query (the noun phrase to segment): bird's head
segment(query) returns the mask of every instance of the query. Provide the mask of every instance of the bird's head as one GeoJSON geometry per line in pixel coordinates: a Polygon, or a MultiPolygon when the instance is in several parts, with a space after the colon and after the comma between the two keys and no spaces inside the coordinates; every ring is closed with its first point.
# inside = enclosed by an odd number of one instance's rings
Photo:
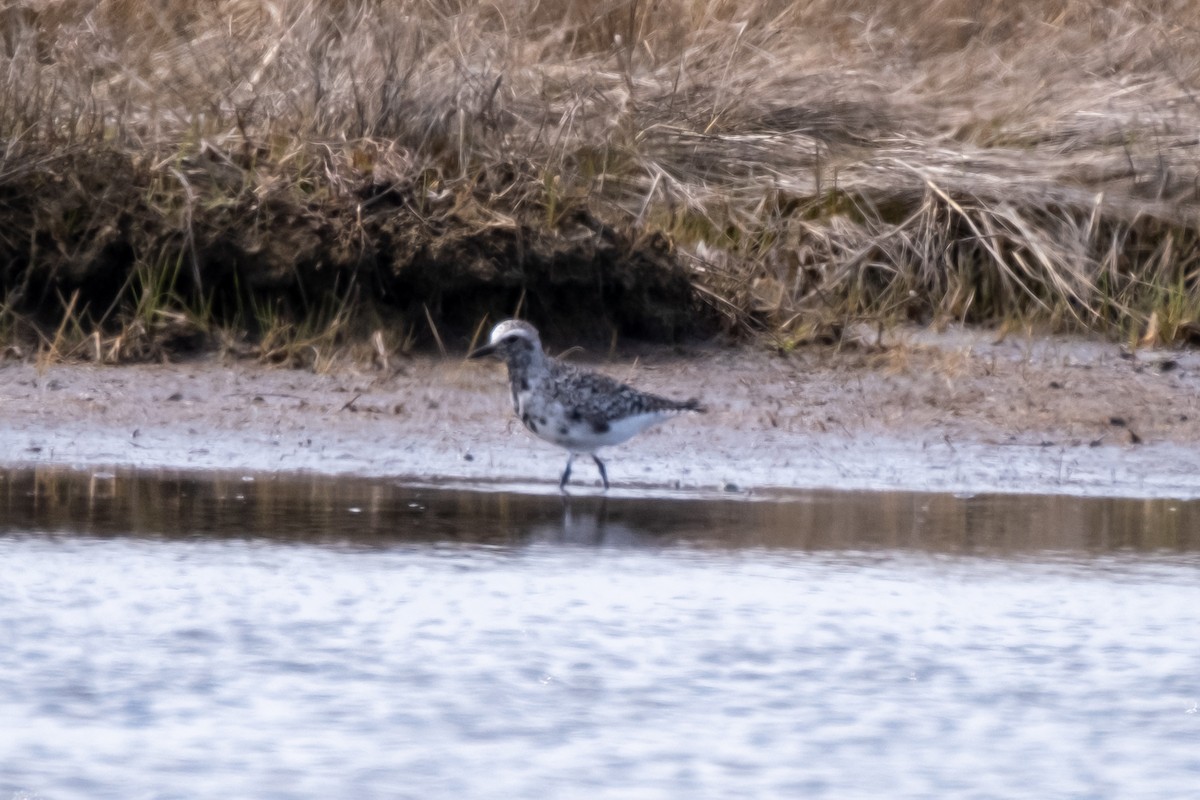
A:
{"type": "Polygon", "coordinates": [[[519,320],[506,320],[496,325],[491,332],[488,343],[476,349],[468,355],[471,360],[493,355],[510,362],[524,355],[528,356],[536,352],[541,352],[541,344],[537,330],[529,323],[519,320]]]}

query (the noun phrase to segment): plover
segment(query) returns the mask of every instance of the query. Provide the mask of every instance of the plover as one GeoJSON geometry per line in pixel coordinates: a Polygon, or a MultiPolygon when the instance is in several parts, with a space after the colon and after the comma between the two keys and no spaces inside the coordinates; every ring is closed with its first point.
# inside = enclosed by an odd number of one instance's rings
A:
{"type": "Polygon", "coordinates": [[[544,354],[537,330],[526,321],[508,320],[495,325],[486,344],[470,353],[468,358],[475,359],[495,354],[506,362],[515,413],[525,426],[538,437],[564,448],[569,454],[559,485],[565,491],[575,456],[589,454],[599,469],[604,489],[609,488],[605,465],[596,454],[597,449],[621,443],[647,428],[687,411],[701,412],[705,410],[697,399],[678,401],[638,391],[608,376],[580,369],[544,354]]]}

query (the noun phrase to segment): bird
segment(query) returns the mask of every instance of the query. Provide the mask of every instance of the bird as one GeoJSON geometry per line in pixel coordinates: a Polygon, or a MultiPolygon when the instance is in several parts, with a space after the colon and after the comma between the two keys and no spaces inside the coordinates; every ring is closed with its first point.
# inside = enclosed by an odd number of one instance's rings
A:
{"type": "Polygon", "coordinates": [[[498,323],[491,331],[488,343],[470,352],[468,359],[496,356],[506,363],[514,411],[525,427],[538,437],[568,450],[568,458],[559,482],[559,489],[565,493],[575,458],[580,455],[589,455],[597,466],[605,492],[610,488],[606,468],[596,450],[624,442],[643,430],[686,412],[704,413],[706,409],[698,399],[675,400],[637,390],[606,375],[582,369],[547,355],[535,327],[526,321],[511,319],[498,323]]]}

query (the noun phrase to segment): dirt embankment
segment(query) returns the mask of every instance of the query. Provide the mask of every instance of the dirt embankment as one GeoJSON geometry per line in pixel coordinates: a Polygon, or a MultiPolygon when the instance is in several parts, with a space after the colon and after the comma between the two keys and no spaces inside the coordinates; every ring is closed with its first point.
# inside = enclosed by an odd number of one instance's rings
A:
{"type": "MultiPolygon", "coordinates": [[[[962,492],[1021,492],[1200,497],[1200,355],[1160,351],[1126,354],[1106,343],[1059,339],[995,341],[984,334],[910,332],[882,350],[803,350],[784,356],[741,348],[645,349],[597,366],[640,387],[670,395],[703,397],[711,412],[677,419],[606,453],[615,492],[659,494],[714,492],[760,496],[809,487],[882,488],[962,492]]],[[[21,464],[355,474],[418,481],[555,492],[564,454],[529,435],[513,420],[500,366],[421,356],[403,361],[393,373],[345,369],[322,375],[207,359],[177,365],[53,366],[43,370],[13,361],[0,368],[0,442],[9,464],[21,464]]],[[[593,491],[599,479],[582,461],[575,472],[575,491],[593,491]]]]}
{"type": "Polygon", "coordinates": [[[239,331],[259,342],[276,326],[317,329],[333,325],[339,314],[355,323],[339,333],[364,339],[384,322],[401,329],[410,341],[433,344],[437,336],[467,338],[484,317],[505,318],[518,308],[540,320],[555,320],[575,334],[582,330],[668,341],[709,324],[690,281],[663,235],[632,235],[577,208],[548,224],[538,208],[519,213],[488,199],[513,187],[514,176],[482,176],[465,194],[434,194],[407,181],[385,183],[370,174],[357,176],[358,185],[309,195],[289,181],[253,188],[256,153],[242,152],[237,163],[209,151],[180,161],[172,172],[186,189],[186,203],[140,155],[104,150],[67,154],[30,153],[0,175],[0,339],[47,337],[67,319],[68,355],[95,357],[85,335],[97,330],[111,341],[124,334],[124,348],[108,361],[155,360],[162,354],[216,348],[216,329],[239,331]]]}

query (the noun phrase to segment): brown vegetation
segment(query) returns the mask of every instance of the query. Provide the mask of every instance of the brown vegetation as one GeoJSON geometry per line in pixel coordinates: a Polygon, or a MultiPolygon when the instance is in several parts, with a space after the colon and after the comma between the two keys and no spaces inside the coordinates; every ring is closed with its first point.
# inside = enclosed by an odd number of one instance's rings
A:
{"type": "Polygon", "coordinates": [[[987,321],[1040,320],[1165,343],[1197,336],[1200,317],[1200,2],[1055,0],[997,4],[955,0],[781,2],[777,0],[505,0],[484,4],[439,0],[230,0],[200,4],[171,0],[0,0],[0,324],[13,342],[37,332],[41,350],[116,359],[146,357],[215,337],[236,348],[244,331],[259,352],[287,362],[324,323],[330,341],[383,328],[395,332],[387,348],[442,331],[462,343],[483,316],[508,314],[516,307],[550,327],[596,325],[609,332],[667,338],[720,324],[765,329],[787,346],[859,318],[987,321]]]}

